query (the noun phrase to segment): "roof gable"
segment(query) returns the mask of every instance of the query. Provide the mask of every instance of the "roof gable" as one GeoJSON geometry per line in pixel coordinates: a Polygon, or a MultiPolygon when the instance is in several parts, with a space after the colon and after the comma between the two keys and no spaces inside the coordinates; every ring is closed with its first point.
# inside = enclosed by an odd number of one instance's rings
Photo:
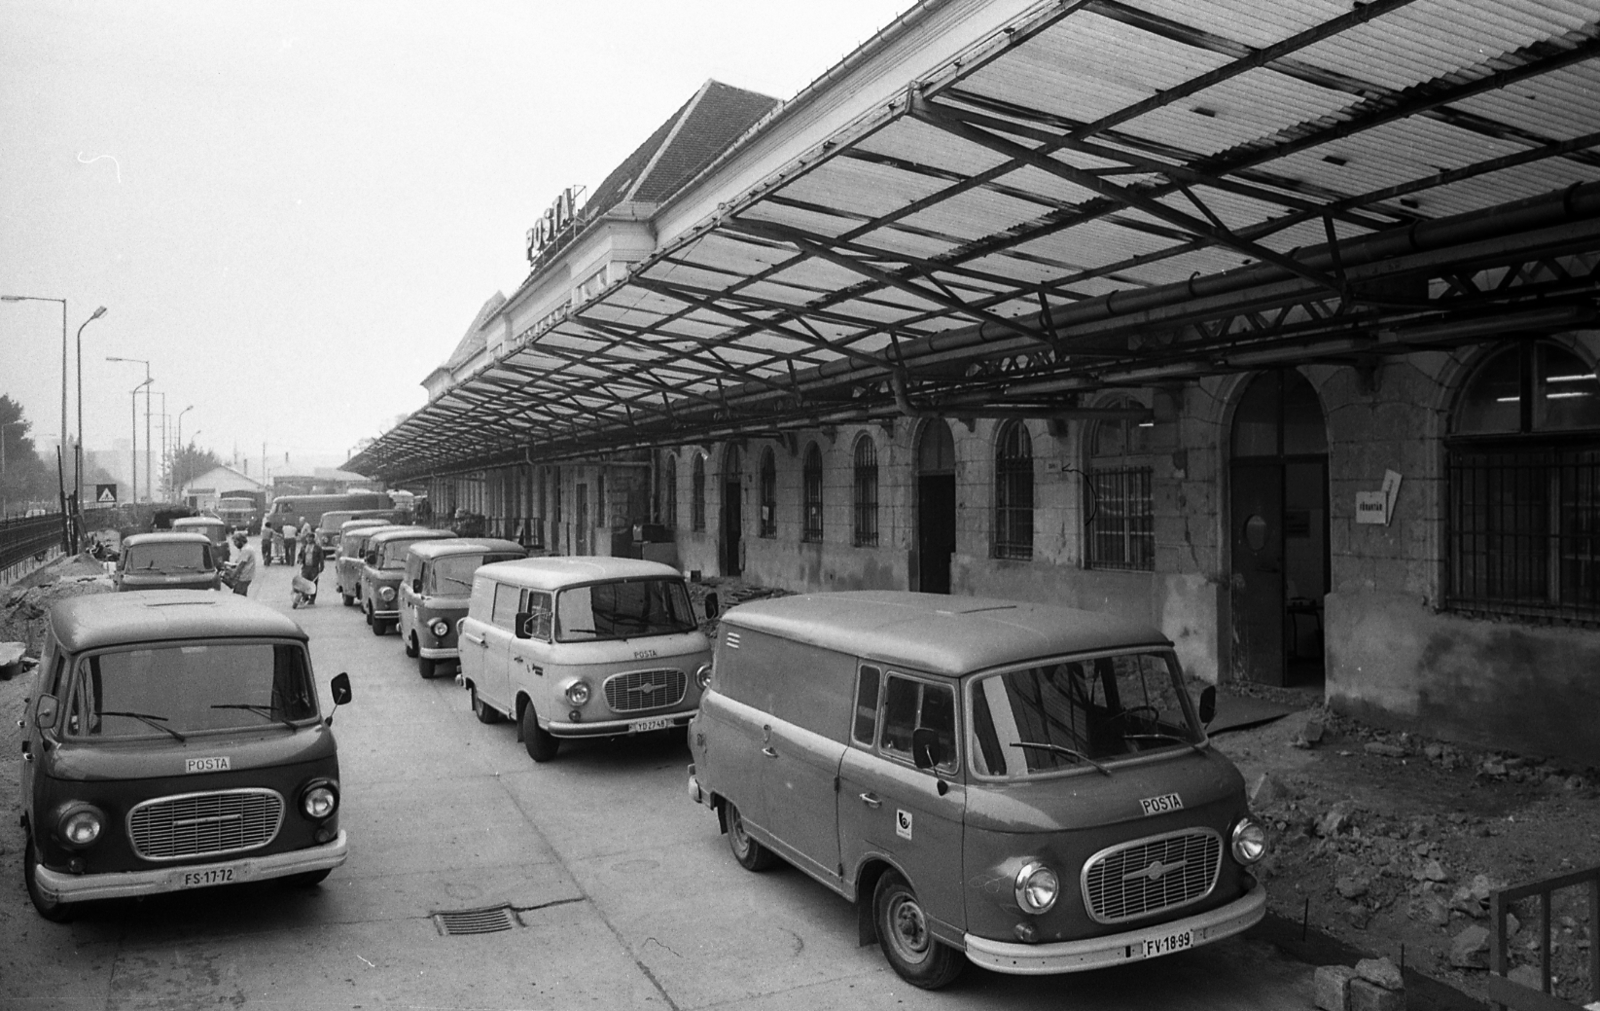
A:
{"type": "Polygon", "coordinates": [[[458,367],[486,347],[486,338],[483,328],[487,322],[506,301],[504,294],[497,290],[481,307],[467,330],[441,368],[452,369],[458,367]]]}

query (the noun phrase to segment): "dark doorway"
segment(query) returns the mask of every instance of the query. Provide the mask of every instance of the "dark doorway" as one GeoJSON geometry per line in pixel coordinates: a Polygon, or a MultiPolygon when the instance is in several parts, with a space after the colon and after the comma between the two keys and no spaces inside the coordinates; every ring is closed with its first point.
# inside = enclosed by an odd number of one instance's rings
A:
{"type": "Polygon", "coordinates": [[[590,554],[589,543],[589,518],[588,487],[587,483],[578,483],[575,489],[576,528],[574,554],[579,555],[586,555],[590,554]]]}
{"type": "Polygon", "coordinates": [[[1322,604],[1329,586],[1326,429],[1317,393],[1303,377],[1293,371],[1260,375],[1248,386],[1233,419],[1230,483],[1230,533],[1235,676],[1273,685],[1320,685],[1324,678],[1322,604]]]}
{"type": "Polygon", "coordinates": [[[720,570],[724,576],[738,576],[742,574],[742,464],[741,455],[736,447],[730,445],[726,451],[725,457],[721,523],[721,547],[720,570]]]}
{"type": "Polygon", "coordinates": [[[920,435],[917,447],[916,501],[917,549],[913,576],[915,588],[923,592],[948,594],[951,590],[951,563],[956,541],[956,510],[955,465],[953,439],[948,426],[942,419],[930,420],[920,435]]]}

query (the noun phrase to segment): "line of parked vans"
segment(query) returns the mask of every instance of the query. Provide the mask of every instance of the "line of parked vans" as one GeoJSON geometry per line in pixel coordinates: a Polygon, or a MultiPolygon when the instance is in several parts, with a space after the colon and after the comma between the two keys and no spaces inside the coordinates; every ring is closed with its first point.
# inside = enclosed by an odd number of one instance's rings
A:
{"type": "MultiPolygon", "coordinates": [[[[689,797],[714,812],[736,862],[754,872],[785,861],[857,905],[860,942],[877,942],[897,974],[928,990],[950,983],[968,961],[1005,974],[1063,973],[1144,960],[1203,945],[1245,930],[1265,916],[1266,894],[1250,868],[1265,855],[1265,830],[1249,814],[1242,776],[1205,736],[1216,706],[1214,687],[1192,698],[1169,640],[1151,626],[1102,614],[1010,601],[897,592],[818,593],[745,603],[720,616],[714,644],[702,633],[684,575],[664,565],[624,558],[526,557],[518,545],[410,528],[345,525],[339,592],[363,609],[376,635],[396,628],[424,678],[452,661],[480,722],[513,721],[532,760],[550,762],[565,739],[613,737],[662,730],[687,732],[689,797]]],[[[703,618],[717,618],[716,595],[709,594],[703,618]]]]}

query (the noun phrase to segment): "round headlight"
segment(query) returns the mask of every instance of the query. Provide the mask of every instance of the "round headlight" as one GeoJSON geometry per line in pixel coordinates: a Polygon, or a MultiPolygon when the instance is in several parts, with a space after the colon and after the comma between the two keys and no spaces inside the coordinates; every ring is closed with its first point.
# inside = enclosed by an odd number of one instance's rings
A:
{"type": "Polygon", "coordinates": [[[396,593],[394,587],[385,586],[379,589],[379,597],[385,601],[392,601],[395,597],[396,593]]]}
{"type": "Polygon", "coordinates": [[[1236,860],[1242,864],[1252,864],[1262,859],[1266,850],[1266,833],[1264,827],[1248,816],[1240,819],[1232,831],[1231,844],[1232,852],[1236,860]]]}
{"type": "Polygon", "coordinates": [[[331,783],[316,783],[302,794],[301,801],[302,810],[307,817],[318,820],[328,818],[338,807],[338,793],[331,783]]]}
{"type": "Polygon", "coordinates": [[[708,688],[712,678],[713,668],[711,664],[707,663],[700,666],[696,672],[695,679],[698,686],[702,691],[708,688]]]}
{"type": "Polygon", "coordinates": [[[1032,914],[1041,914],[1052,908],[1059,895],[1060,884],[1057,874],[1039,861],[1030,861],[1019,870],[1015,882],[1016,901],[1021,909],[1032,914]]]}
{"type": "Polygon", "coordinates": [[[582,706],[590,699],[590,689],[586,682],[579,680],[568,686],[565,693],[568,700],[573,706],[582,706]]]}
{"type": "Polygon", "coordinates": [[[441,619],[435,621],[431,627],[434,635],[441,638],[445,636],[449,633],[450,627],[446,621],[441,619]]]}
{"type": "Polygon", "coordinates": [[[65,810],[58,824],[58,834],[63,843],[72,847],[85,847],[95,842],[101,833],[103,826],[103,817],[97,809],[86,805],[78,805],[65,810]]]}

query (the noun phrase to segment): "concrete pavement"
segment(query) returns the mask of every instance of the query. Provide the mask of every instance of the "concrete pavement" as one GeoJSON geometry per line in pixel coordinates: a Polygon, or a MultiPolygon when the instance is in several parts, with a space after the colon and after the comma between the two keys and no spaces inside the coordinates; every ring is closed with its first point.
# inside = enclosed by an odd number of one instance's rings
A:
{"type": "MultiPolygon", "coordinates": [[[[334,719],[341,749],[344,827],[351,837],[351,858],[319,888],[294,890],[270,883],[107,904],[62,927],[35,917],[21,884],[19,830],[6,834],[0,877],[0,1008],[271,1007],[810,1009],[912,1006],[1257,1011],[1310,1008],[1310,970],[1260,942],[1238,939],[1116,970],[1043,978],[1004,977],[972,968],[953,987],[932,995],[907,986],[889,969],[877,947],[857,947],[853,908],[794,869],[750,875],[734,863],[711,815],[684,795],[686,748],[660,734],[614,743],[567,743],[554,763],[535,767],[508,725],[481,726],[449,676],[423,682],[395,636],[373,637],[357,611],[341,607],[326,575],[319,604],[293,613],[309,633],[325,706],[329,677],[348,670],[356,697],[334,719]],[[514,907],[520,925],[498,933],[444,937],[431,914],[504,904],[514,907]]],[[[288,611],[290,569],[262,569],[251,596],[288,611]]]]}

